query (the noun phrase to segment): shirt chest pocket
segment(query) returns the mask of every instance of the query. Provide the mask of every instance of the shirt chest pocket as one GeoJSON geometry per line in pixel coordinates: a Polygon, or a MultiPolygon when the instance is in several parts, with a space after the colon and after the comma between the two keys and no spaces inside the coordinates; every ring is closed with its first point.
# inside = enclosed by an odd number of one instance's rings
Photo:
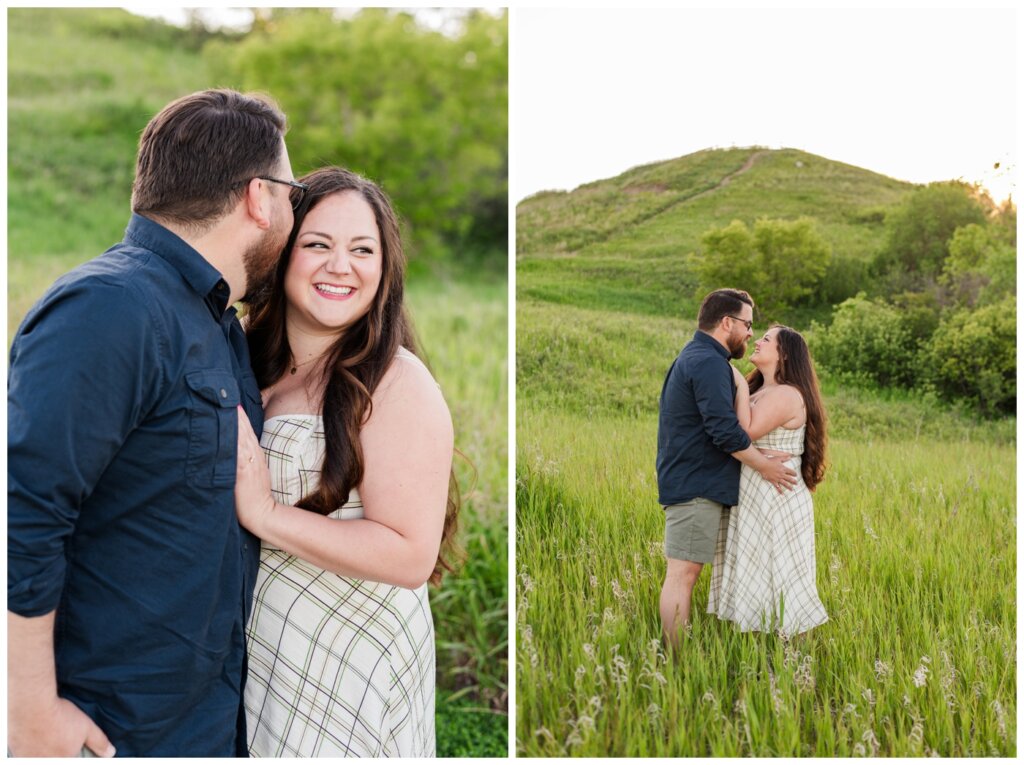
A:
{"type": "Polygon", "coordinates": [[[189,393],[189,440],[186,477],[190,484],[203,487],[229,487],[234,485],[236,473],[237,436],[238,420],[237,408],[240,403],[238,384],[232,373],[220,370],[200,370],[186,374],[185,378],[189,393]]]}

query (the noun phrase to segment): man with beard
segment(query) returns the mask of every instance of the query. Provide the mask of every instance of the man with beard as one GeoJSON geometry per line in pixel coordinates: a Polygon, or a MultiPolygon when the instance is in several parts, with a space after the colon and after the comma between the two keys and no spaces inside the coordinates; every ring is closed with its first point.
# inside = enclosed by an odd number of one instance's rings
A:
{"type": "Polygon", "coordinates": [[[741,461],[753,468],[780,491],[794,487],[796,473],[781,462],[769,460],[752,443],[740,425],[734,409],[736,371],[728,360],[744,358],[747,343],[752,337],[753,299],[742,290],[722,289],[706,295],[698,312],[698,330],[674,361],[665,378],[660,399],[657,462],[659,502],[664,508],[666,520],[665,545],[667,568],[659,605],[664,637],[670,647],[680,646],[682,630],[689,624],[692,590],[704,564],[712,562],[720,535],[728,526],[728,510],[738,502],[741,461]]]}
{"type": "Polygon", "coordinates": [[[173,101],[151,120],[141,137],[132,197],[132,214],[123,242],[59,279],[26,316],[12,344],[9,373],[8,428],[8,749],[13,756],[78,755],[246,756],[241,703],[245,671],[244,632],[258,560],[260,542],[238,526],[234,505],[238,416],[247,416],[259,435],[263,420],[260,393],[250,367],[246,341],[232,305],[271,277],[294,220],[289,187],[296,187],[284,141],[285,117],[268,98],[210,89],[173,101]]]}

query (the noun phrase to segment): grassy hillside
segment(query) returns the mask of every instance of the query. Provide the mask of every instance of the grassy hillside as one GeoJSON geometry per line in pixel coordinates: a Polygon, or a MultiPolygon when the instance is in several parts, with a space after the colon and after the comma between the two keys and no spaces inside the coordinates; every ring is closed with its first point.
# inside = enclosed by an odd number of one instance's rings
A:
{"type": "Polygon", "coordinates": [[[198,51],[187,48],[191,38],[182,30],[114,9],[8,9],[8,344],[22,316],[56,277],[120,240],[130,214],[129,202],[139,133],[150,117],[172,98],[206,86],[205,68],[198,51]]]}
{"type": "Polygon", "coordinates": [[[636,167],[617,177],[587,184],[569,192],[544,192],[525,199],[517,206],[517,298],[650,315],[681,316],[695,313],[695,282],[686,263],[686,255],[699,251],[701,235],[712,226],[723,226],[737,219],[751,225],[759,217],[794,219],[803,216],[814,217],[836,260],[868,260],[882,243],[884,211],[914,187],[872,172],[796,150],[735,149],[705,150],[674,160],[636,167]]]}

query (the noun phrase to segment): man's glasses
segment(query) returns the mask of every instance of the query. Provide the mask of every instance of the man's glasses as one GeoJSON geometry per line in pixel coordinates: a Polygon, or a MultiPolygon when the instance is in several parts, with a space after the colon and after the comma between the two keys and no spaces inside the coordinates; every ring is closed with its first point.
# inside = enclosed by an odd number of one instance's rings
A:
{"type": "MultiPolygon", "coordinates": [[[[298,182],[280,179],[268,176],[254,176],[262,180],[286,185],[299,190],[300,192],[292,201],[293,210],[297,211],[300,207],[309,189],[309,185],[298,182]]],[[[239,181],[232,185],[232,188],[248,183],[246,179],[245,181],[239,181]]]]}
{"type": "Polygon", "coordinates": [[[752,328],[752,320],[745,320],[735,316],[727,315],[727,317],[736,321],[743,323],[749,332],[752,328]]]}
{"type": "Polygon", "coordinates": [[[300,206],[309,188],[309,185],[294,181],[284,180],[266,176],[257,176],[259,179],[286,185],[299,190],[301,192],[292,201],[293,210],[297,210],[300,206]]]}

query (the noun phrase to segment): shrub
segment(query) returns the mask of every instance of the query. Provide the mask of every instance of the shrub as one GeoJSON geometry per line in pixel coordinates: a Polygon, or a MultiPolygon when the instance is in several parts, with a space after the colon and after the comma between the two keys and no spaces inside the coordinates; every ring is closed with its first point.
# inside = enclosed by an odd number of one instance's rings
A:
{"type": "Polygon", "coordinates": [[[943,182],[931,184],[912,193],[886,217],[887,242],[876,263],[881,272],[889,271],[906,272],[911,275],[926,276],[937,276],[949,252],[948,243],[957,228],[971,224],[985,223],[985,211],[975,195],[973,187],[960,182],[943,182]]]}
{"type": "Polygon", "coordinates": [[[1015,410],[1016,396],[1016,297],[1010,296],[1000,301],[973,311],[963,309],[950,314],[937,329],[927,350],[928,367],[931,379],[940,392],[950,398],[963,398],[973,403],[985,414],[1011,413],[1015,410]]]}
{"type": "Polygon", "coordinates": [[[835,305],[855,295],[864,289],[871,279],[869,271],[869,264],[864,260],[857,259],[852,257],[838,256],[832,258],[818,286],[818,298],[823,305],[835,305]]]}
{"type": "Polygon", "coordinates": [[[693,257],[693,265],[700,282],[701,294],[726,284],[742,285],[754,298],[760,315],[774,315],[796,306],[814,303],[815,290],[827,268],[831,257],[831,248],[818,232],[812,219],[802,218],[794,221],[763,219],[756,221],[751,232],[742,221],[735,220],[727,227],[709,229],[702,237],[703,255],[693,257]]]}
{"type": "Polygon", "coordinates": [[[918,344],[900,313],[897,309],[882,302],[869,300],[862,291],[857,296],[847,299],[836,308],[831,325],[826,328],[814,322],[809,340],[816,363],[841,378],[886,386],[911,386],[915,379],[915,358],[918,351],[918,344]]]}

